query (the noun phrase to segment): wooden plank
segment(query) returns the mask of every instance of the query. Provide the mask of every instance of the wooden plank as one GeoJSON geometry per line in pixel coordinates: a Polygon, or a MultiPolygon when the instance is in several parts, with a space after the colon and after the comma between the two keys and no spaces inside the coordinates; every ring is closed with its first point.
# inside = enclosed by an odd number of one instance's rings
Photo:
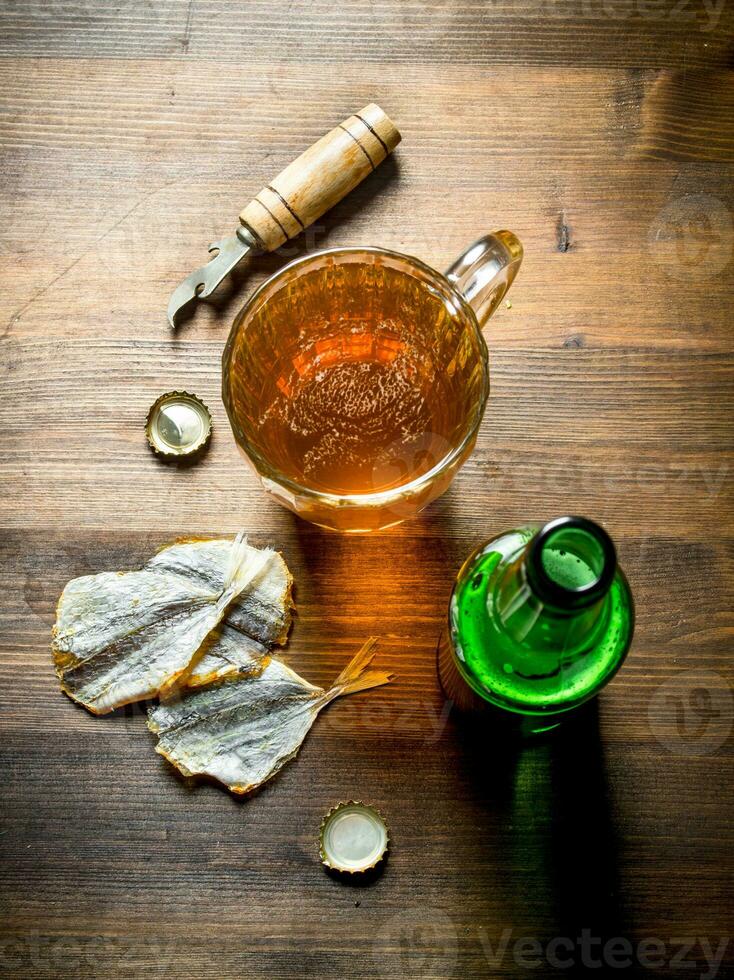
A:
{"type": "MultiPolygon", "coordinates": [[[[288,259],[314,247],[369,241],[417,254],[441,268],[474,237],[499,224],[513,228],[526,244],[527,258],[515,291],[515,309],[524,321],[509,335],[550,344],[583,341],[591,345],[614,343],[621,334],[625,344],[725,345],[726,264],[731,253],[734,192],[728,167],[670,159],[654,163],[643,158],[657,147],[651,119],[658,118],[661,141],[676,118],[658,109],[658,76],[629,80],[611,72],[525,70],[475,79],[464,69],[453,69],[439,85],[428,70],[410,68],[396,75],[382,98],[404,130],[404,144],[390,161],[309,233],[241,274],[187,325],[185,336],[222,336],[246,289],[288,259]],[[558,113],[555,84],[571,81],[567,115],[558,113]],[[468,87],[487,112],[454,109],[468,87]],[[437,179],[458,207],[436,209],[433,193],[437,179]],[[689,277],[704,275],[706,293],[688,289],[689,277]],[[545,290],[549,276],[557,287],[551,304],[545,290]],[[417,109],[410,93],[418,88],[424,95],[417,109]],[[620,318],[620,292],[625,296],[624,320],[620,318]]],[[[274,68],[281,99],[267,94],[267,82],[252,68],[232,80],[217,70],[185,66],[173,86],[166,63],[84,63],[90,93],[79,93],[74,62],[34,62],[34,94],[11,88],[0,139],[8,147],[0,264],[11,283],[0,299],[3,329],[16,336],[35,335],[53,318],[65,336],[168,336],[162,311],[171,285],[204,258],[204,244],[228,232],[242,203],[335,119],[364,97],[364,77],[347,77],[338,97],[319,95],[304,104],[299,70],[274,68]],[[243,86],[267,97],[233,112],[243,86]],[[280,127],[284,99],[298,115],[280,127]]],[[[734,109],[716,119],[722,151],[734,130],[734,109]]],[[[9,61],[3,68],[8,83],[22,66],[9,61]]],[[[701,127],[690,151],[700,154],[701,127]]]]}
{"type": "MultiPolygon", "coordinates": [[[[402,528],[366,539],[335,536],[285,520],[275,536],[253,529],[253,542],[277,542],[296,578],[297,621],[287,657],[315,683],[328,686],[363,637],[383,636],[381,660],[401,676],[401,682],[360,699],[345,700],[332,712],[354,736],[364,732],[365,713],[400,715],[405,707],[406,726],[400,737],[420,738],[441,715],[442,701],[435,681],[434,652],[444,620],[452,581],[465,556],[494,530],[491,523],[455,528],[450,512],[430,515],[419,537],[402,528]],[[415,698],[425,702],[425,711],[412,702],[415,698]]],[[[731,571],[730,540],[703,544],[649,533],[646,537],[618,535],[620,554],[637,599],[637,634],[633,654],[614,683],[619,709],[626,701],[639,706],[637,711],[614,713],[606,735],[611,738],[645,738],[636,727],[636,718],[673,665],[679,670],[695,666],[727,673],[733,619],[721,600],[729,591],[731,571]],[[655,601],[664,583],[666,600],[663,610],[655,601]],[[688,563],[690,574],[676,577],[675,570],[688,563]]],[[[30,668],[22,688],[14,692],[13,711],[5,720],[5,728],[52,732],[62,723],[74,730],[103,732],[106,719],[96,719],[59,697],[56,679],[50,667],[48,644],[57,598],[69,577],[142,565],[153,548],[170,541],[172,532],[149,525],[145,532],[77,530],[74,542],[65,531],[14,531],[5,533],[3,587],[9,598],[0,617],[0,676],[7,689],[23,664],[30,668]]],[[[142,712],[133,706],[121,714],[132,719],[142,712]]],[[[515,523],[528,517],[508,514],[507,521],[515,523]]],[[[208,532],[217,534],[221,527],[219,520],[208,532]]],[[[368,734],[379,738],[379,727],[368,734]]]]}
{"type": "MultiPolygon", "coordinates": [[[[684,539],[701,533],[725,501],[731,481],[730,418],[734,400],[726,355],[658,351],[594,351],[573,347],[554,349],[492,350],[493,389],[477,449],[446,500],[434,506],[440,520],[468,533],[497,526],[499,505],[509,517],[516,512],[547,514],[549,496],[554,510],[588,508],[609,522],[617,534],[667,531],[672,525],[684,539]],[[485,517],[488,499],[493,501],[491,523],[485,517]],[[540,466],[543,479],[532,479],[540,466]],[[664,496],[665,510],[656,506],[664,496]]],[[[285,521],[278,505],[264,497],[255,476],[236,451],[218,395],[220,343],[178,342],[175,374],[167,364],[167,344],[98,340],[7,343],[10,369],[4,383],[11,402],[6,418],[5,449],[0,474],[7,493],[3,517],[7,527],[68,527],[69,523],[106,530],[112,510],[116,527],[184,528],[192,533],[212,530],[211,519],[200,501],[217,497],[217,513],[223,528],[279,533],[285,521]],[[144,415],[159,390],[180,386],[195,391],[212,408],[215,426],[214,444],[203,463],[183,470],[152,458],[143,434],[144,415]],[[100,379],[106,396],[100,400],[100,379]]],[[[403,533],[429,534],[423,521],[403,533]]]]}
{"type": "Polygon", "coordinates": [[[296,5],[256,0],[243,4],[219,0],[160,0],[152,7],[134,1],[112,5],[89,3],[82,9],[70,0],[56,0],[49,4],[28,0],[3,8],[0,30],[3,55],[74,57],[90,54],[111,58],[167,57],[172,59],[231,60],[269,66],[275,61],[301,63],[308,72],[315,66],[375,62],[390,66],[403,63],[449,65],[459,62],[469,65],[522,64],[690,68],[726,65],[733,27],[731,6],[723,0],[519,0],[444,0],[371,3],[367,0],[345,0],[337,6],[327,0],[307,0],[296,5]]]}

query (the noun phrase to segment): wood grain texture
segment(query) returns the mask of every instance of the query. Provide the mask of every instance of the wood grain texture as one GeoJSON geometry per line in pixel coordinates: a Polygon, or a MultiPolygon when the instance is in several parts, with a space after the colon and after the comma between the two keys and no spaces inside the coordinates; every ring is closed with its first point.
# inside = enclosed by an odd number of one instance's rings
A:
{"type": "Polygon", "coordinates": [[[64,0],[23,0],[3,7],[0,21],[1,51],[21,57],[34,56],[168,58],[246,62],[269,67],[276,61],[302,65],[306,71],[318,73],[318,66],[348,66],[357,72],[363,63],[452,65],[456,62],[474,66],[528,64],[558,66],[685,67],[729,66],[734,28],[731,5],[724,0],[446,0],[383,2],[348,0],[336,5],[327,0],[307,0],[296,5],[257,0],[242,4],[226,0],[158,0],[152,6],[133,0],[110,4],[64,0]]]}
{"type": "MultiPolygon", "coordinates": [[[[731,928],[732,586],[732,301],[734,238],[734,100],[731,3],[624,0],[361,2],[37,2],[25,0],[0,7],[0,205],[0,318],[3,424],[0,430],[0,753],[5,780],[0,827],[0,976],[34,978],[111,976],[383,980],[588,975],[576,944],[574,966],[556,971],[545,960],[548,941],[590,933],[633,943],[633,962],[617,976],[698,977],[731,928]],[[304,525],[267,498],[233,446],[219,396],[221,351],[229,324],[248,292],[291,257],[328,245],[383,244],[445,268],[469,241],[495,227],[510,227],[525,245],[525,263],[509,297],[488,326],[492,392],[476,450],[447,494],[417,521],[371,537],[341,537],[304,525]],[[156,755],[139,705],[97,720],[62,697],[50,662],[50,630],[59,593],[71,576],[139,565],[159,545],[186,533],[230,534],[243,526],[256,543],[281,547],[296,578],[298,612],[287,660],[313,682],[326,685],[368,634],[381,635],[381,661],[400,676],[393,685],[334,704],[318,719],[297,760],[255,798],[240,803],[213,786],[189,787],[156,755]],[[594,708],[550,742],[519,749],[447,709],[436,683],[435,648],[454,574],[468,551],[493,533],[527,520],[575,512],[601,520],[616,540],[637,601],[637,633],[629,660],[594,708]],[[239,207],[331,124],[374,99],[404,134],[397,152],[305,234],[235,275],[171,337],[164,310],[173,285],[204,260],[207,243],[233,231],[239,207]],[[367,888],[348,888],[321,872],[314,842],[321,816],[336,800],[353,796],[374,801],[390,824],[394,846],[384,875],[367,888]],[[215,426],[210,452],[193,468],[166,467],[147,450],[142,421],[156,394],[176,386],[197,392],[212,409],[215,426]],[[544,966],[531,968],[513,945],[524,936],[541,942],[544,966]],[[657,970],[637,954],[640,940],[663,943],[657,970]],[[674,958],[688,936],[696,971],[674,958]]],[[[720,978],[734,965],[732,946],[721,952],[720,978]]]]}

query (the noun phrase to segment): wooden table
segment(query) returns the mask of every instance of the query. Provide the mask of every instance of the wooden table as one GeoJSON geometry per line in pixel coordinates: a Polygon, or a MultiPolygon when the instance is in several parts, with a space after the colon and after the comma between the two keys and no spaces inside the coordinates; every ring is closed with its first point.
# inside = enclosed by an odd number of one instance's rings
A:
{"type": "Polygon", "coordinates": [[[173,0],[39,4],[21,0],[0,9],[2,96],[2,554],[2,932],[0,974],[21,977],[484,978],[586,974],[596,960],[623,976],[701,977],[729,931],[731,844],[731,383],[734,115],[732,4],[669,0],[436,0],[432,3],[173,0]],[[307,248],[366,242],[407,251],[442,269],[470,240],[495,227],[511,227],[526,245],[525,268],[488,330],[493,390],[476,451],[447,495],[418,520],[375,536],[343,538],[301,523],[265,496],[234,448],[219,396],[221,348],[233,315],[255,284],[307,248]],[[55,603],[67,579],[85,573],[138,566],[158,546],[183,533],[231,534],[239,528],[282,549],[296,577],[298,611],[287,660],[313,682],[328,683],[364,637],[380,634],[382,661],[400,675],[394,685],[337,703],[317,722],[298,759],[257,796],[243,803],[212,786],[188,788],[156,754],[140,708],[97,720],[60,695],[48,652],[55,603]],[[629,660],[592,712],[554,740],[517,749],[448,712],[437,686],[433,656],[454,573],[472,547],[503,528],[569,512],[601,519],[617,542],[638,603],[638,630],[629,660]],[[171,288],[204,258],[205,244],[230,230],[241,206],[307,144],[371,99],[393,116],[405,137],[394,157],[303,239],[237,275],[172,338],[163,315],[171,288]],[[339,799],[372,800],[388,819],[394,845],[386,870],[369,888],[346,887],[323,873],[314,843],[322,814],[339,799]],[[215,438],[202,464],[181,470],[155,461],[141,426],[151,400],[173,386],[196,391],[214,410],[215,438]]]}

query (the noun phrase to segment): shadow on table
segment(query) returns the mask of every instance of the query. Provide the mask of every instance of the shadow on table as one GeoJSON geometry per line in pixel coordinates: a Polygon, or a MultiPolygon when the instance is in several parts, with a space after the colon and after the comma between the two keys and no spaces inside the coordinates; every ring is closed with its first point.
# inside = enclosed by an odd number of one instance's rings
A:
{"type": "MultiPolygon", "coordinates": [[[[522,937],[537,941],[543,968],[569,976],[605,975],[624,961],[624,977],[646,976],[632,954],[627,960],[621,950],[628,942],[633,951],[632,928],[622,908],[618,877],[618,838],[599,729],[598,702],[593,700],[555,730],[544,735],[520,739],[502,722],[453,715],[454,730],[461,743],[461,757],[467,768],[467,782],[477,793],[476,803],[487,808],[488,826],[494,826],[491,861],[501,864],[498,870],[503,896],[498,896],[513,927],[513,942],[522,937]],[[604,952],[605,944],[615,940],[623,945],[614,952],[604,952]]],[[[535,958],[529,951],[526,960],[535,958]]]]}
{"type": "MultiPolygon", "coordinates": [[[[617,830],[599,727],[598,701],[593,701],[569,716],[555,731],[521,740],[503,720],[480,718],[451,710],[448,724],[434,750],[446,756],[445,806],[449,806],[452,792],[463,796],[456,833],[462,827],[473,836],[460,844],[488,883],[487,906],[498,918],[475,926],[499,930],[490,940],[493,945],[500,941],[504,923],[512,927],[511,939],[500,966],[543,975],[603,976],[624,963],[624,976],[637,978],[646,975],[632,955],[626,960],[624,950],[633,933],[619,895],[617,830]],[[519,962],[514,944],[520,939],[534,940],[541,962],[531,967],[532,952],[519,962]]],[[[454,575],[468,544],[458,534],[450,496],[422,515],[420,529],[409,524],[376,534],[352,536],[321,530],[294,517],[294,530],[305,571],[314,590],[350,587],[362,592],[362,600],[347,601],[345,609],[358,608],[400,632],[401,607],[412,613],[418,605],[423,624],[413,643],[436,643],[454,575]],[[383,576],[372,607],[364,604],[375,576],[383,576]]]]}

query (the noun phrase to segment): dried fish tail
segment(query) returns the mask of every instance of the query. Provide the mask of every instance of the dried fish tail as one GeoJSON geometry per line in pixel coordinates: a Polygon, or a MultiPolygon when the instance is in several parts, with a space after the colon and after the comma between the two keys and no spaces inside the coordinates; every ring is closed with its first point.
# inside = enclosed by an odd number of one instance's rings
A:
{"type": "Polygon", "coordinates": [[[394,674],[374,669],[367,670],[375,655],[378,641],[378,637],[370,637],[364,644],[335,680],[330,689],[325,692],[326,703],[340,697],[386,684],[395,678],[394,674]]]}

